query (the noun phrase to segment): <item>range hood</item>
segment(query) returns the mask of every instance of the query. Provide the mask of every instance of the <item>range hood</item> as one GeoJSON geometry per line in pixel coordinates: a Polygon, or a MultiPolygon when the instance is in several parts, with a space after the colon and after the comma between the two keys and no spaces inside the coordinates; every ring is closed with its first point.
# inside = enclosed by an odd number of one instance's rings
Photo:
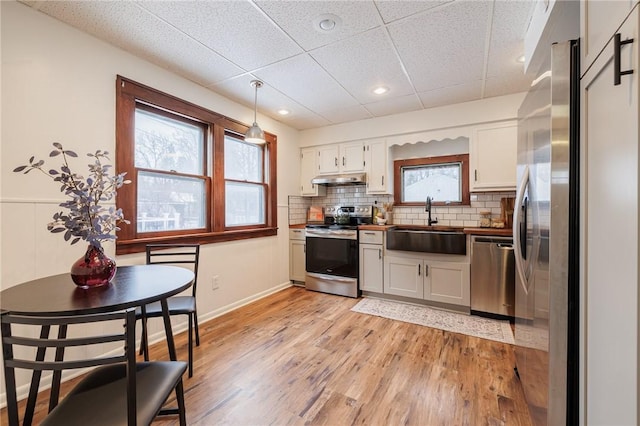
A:
{"type": "Polygon", "coordinates": [[[317,176],[311,180],[311,184],[317,184],[330,186],[345,185],[351,185],[366,184],[366,173],[360,172],[362,173],[335,174],[337,175],[321,175],[317,176]]]}

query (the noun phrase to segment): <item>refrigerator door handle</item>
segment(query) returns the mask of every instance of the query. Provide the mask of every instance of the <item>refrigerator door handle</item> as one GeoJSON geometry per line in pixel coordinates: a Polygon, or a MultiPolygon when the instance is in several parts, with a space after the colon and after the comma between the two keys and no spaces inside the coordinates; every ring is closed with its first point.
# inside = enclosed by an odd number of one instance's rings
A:
{"type": "MultiPolygon", "coordinates": [[[[521,242],[520,224],[525,191],[529,183],[529,168],[525,165],[522,177],[517,189],[513,220],[513,236],[514,254],[516,267],[516,271],[526,294],[528,294],[528,289],[527,282],[524,270],[524,261],[521,242]]],[[[527,211],[524,211],[524,215],[526,215],[527,211]]]]}

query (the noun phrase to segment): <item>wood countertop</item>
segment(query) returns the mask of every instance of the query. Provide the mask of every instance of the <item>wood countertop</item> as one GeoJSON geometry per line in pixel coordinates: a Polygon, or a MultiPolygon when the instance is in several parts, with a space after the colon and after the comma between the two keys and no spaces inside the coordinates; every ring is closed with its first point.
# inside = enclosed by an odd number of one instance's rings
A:
{"type": "MultiPolygon", "coordinates": [[[[465,234],[474,235],[499,236],[505,236],[509,237],[512,236],[512,228],[491,228],[469,227],[460,228],[465,234]]],[[[395,226],[403,226],[393,224],[391,225],[358,225],[358,230],[386,231],[395,226]]],[[[288,227],[291,229],[303,229],[307,224],[295,224],[288,227]]],[[[424,226],[425,230],[429,227],[424,226]]]]}

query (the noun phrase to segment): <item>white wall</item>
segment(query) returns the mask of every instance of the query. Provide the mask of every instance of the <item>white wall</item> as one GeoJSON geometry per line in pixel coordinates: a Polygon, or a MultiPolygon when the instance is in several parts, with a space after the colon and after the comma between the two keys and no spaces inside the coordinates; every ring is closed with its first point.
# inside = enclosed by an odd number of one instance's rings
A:
{"type": "MultiPolygon", "coordinates": [[[[44,176],[33,172],[27,175],[12,173],[13,169],[34,155],[55,166],[59,163],[48,158],[52,142],[56,141],[80,154],[78,165],[81,173],[86,173],[85,153],[101,149],[115,153],[115,81],[118,74],[246,123],[251,123],[253,111],[161,68],[105,43],[19,3],[2,1],[1,6],[1,51],[2,57],[0,183],[0,248],[2,256],[0,289],[4,289],[35,278],[68,272],[72,263],[84,253],[87,245],[80,243],[71,247],[59,234],[50,234],[45,227],[64,198],[58,191],[58,186],[44,176]]],[[[262,129],[278,135],[278,236],[207,245],[202,248],[198,300],[199,315],[208,318],[224,310],[289,284],[288,263],[287,196],[297,193],[299,180],[298,131],[261,115],[258,119],[262,129]],[[211,278],[220,275],[220,289],[211,290],[211,278]]],[[[118,265],[144,263],[143,254],[117,256],[118,265]]],[[[152,325],[152,333],[159,331],[159,322],[152,325]]],[[[105,247],[113,255],[114,245],[105,247]]]]}

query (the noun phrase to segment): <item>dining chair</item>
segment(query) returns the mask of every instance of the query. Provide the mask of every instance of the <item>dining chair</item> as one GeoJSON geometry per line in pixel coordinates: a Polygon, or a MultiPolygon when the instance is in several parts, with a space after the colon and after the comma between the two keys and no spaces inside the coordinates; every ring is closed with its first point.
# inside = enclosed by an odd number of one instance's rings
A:
{"type": "MultiPolygon", "coordinates": [[[[189,377],[193,377],[193,336],[195,327],[195,336],[196,346],[200,345],[196,298],[199,255],[200,244],[148,244],[146,248],[146,264],[161,264],[190,265],[194,273],[194,278],[190,295],[182,295],[170,297],[167,301],[170,315],[186,315],[188,319],[188,355],[189,377]]],[[[162,309],[159,301],[136,308],[136,318],[142,321],[142,331],[140,353],[144,355],[145,361],[149,360],[147,319],[162,317],[162,309]]]]}
{"type": "MultiPolygon", "coordinates": [[[[49,412],[40,425],[62,425],[66,426],[85,425],[149,425],[158,414],[179,414],[180,425],[186,425],[186,418],[182,377],[187,368],[187,363],[179,361],[136,362],[135,331],[135,309],[97,314],[49,317],[18,315],[3,311],[0,315],[4,368],[7,393],[7,409],[10,426],[17,426],[19,422],[16,381],[16,369],[32,370],[32,378],[40,379],[42,372],[52,370],[54,377],[67,370],[93,368],[58,402],[59,383],[54,382],[50,395],[49,412]],[[174,390],[178,408],[163,410],[163,405],[174,390]],[[58,333],[52,338],[48,337],[52,327],[58,327],[58,333]],[[36,327],[41,327],[39,336],[33,331],[36,327]],[[45,354],[55,350],[55,357],[45,354]]],[[[37,394],[36,389],[30,393],[23,420],[24,425],[31,425],[37,394]]]]}

